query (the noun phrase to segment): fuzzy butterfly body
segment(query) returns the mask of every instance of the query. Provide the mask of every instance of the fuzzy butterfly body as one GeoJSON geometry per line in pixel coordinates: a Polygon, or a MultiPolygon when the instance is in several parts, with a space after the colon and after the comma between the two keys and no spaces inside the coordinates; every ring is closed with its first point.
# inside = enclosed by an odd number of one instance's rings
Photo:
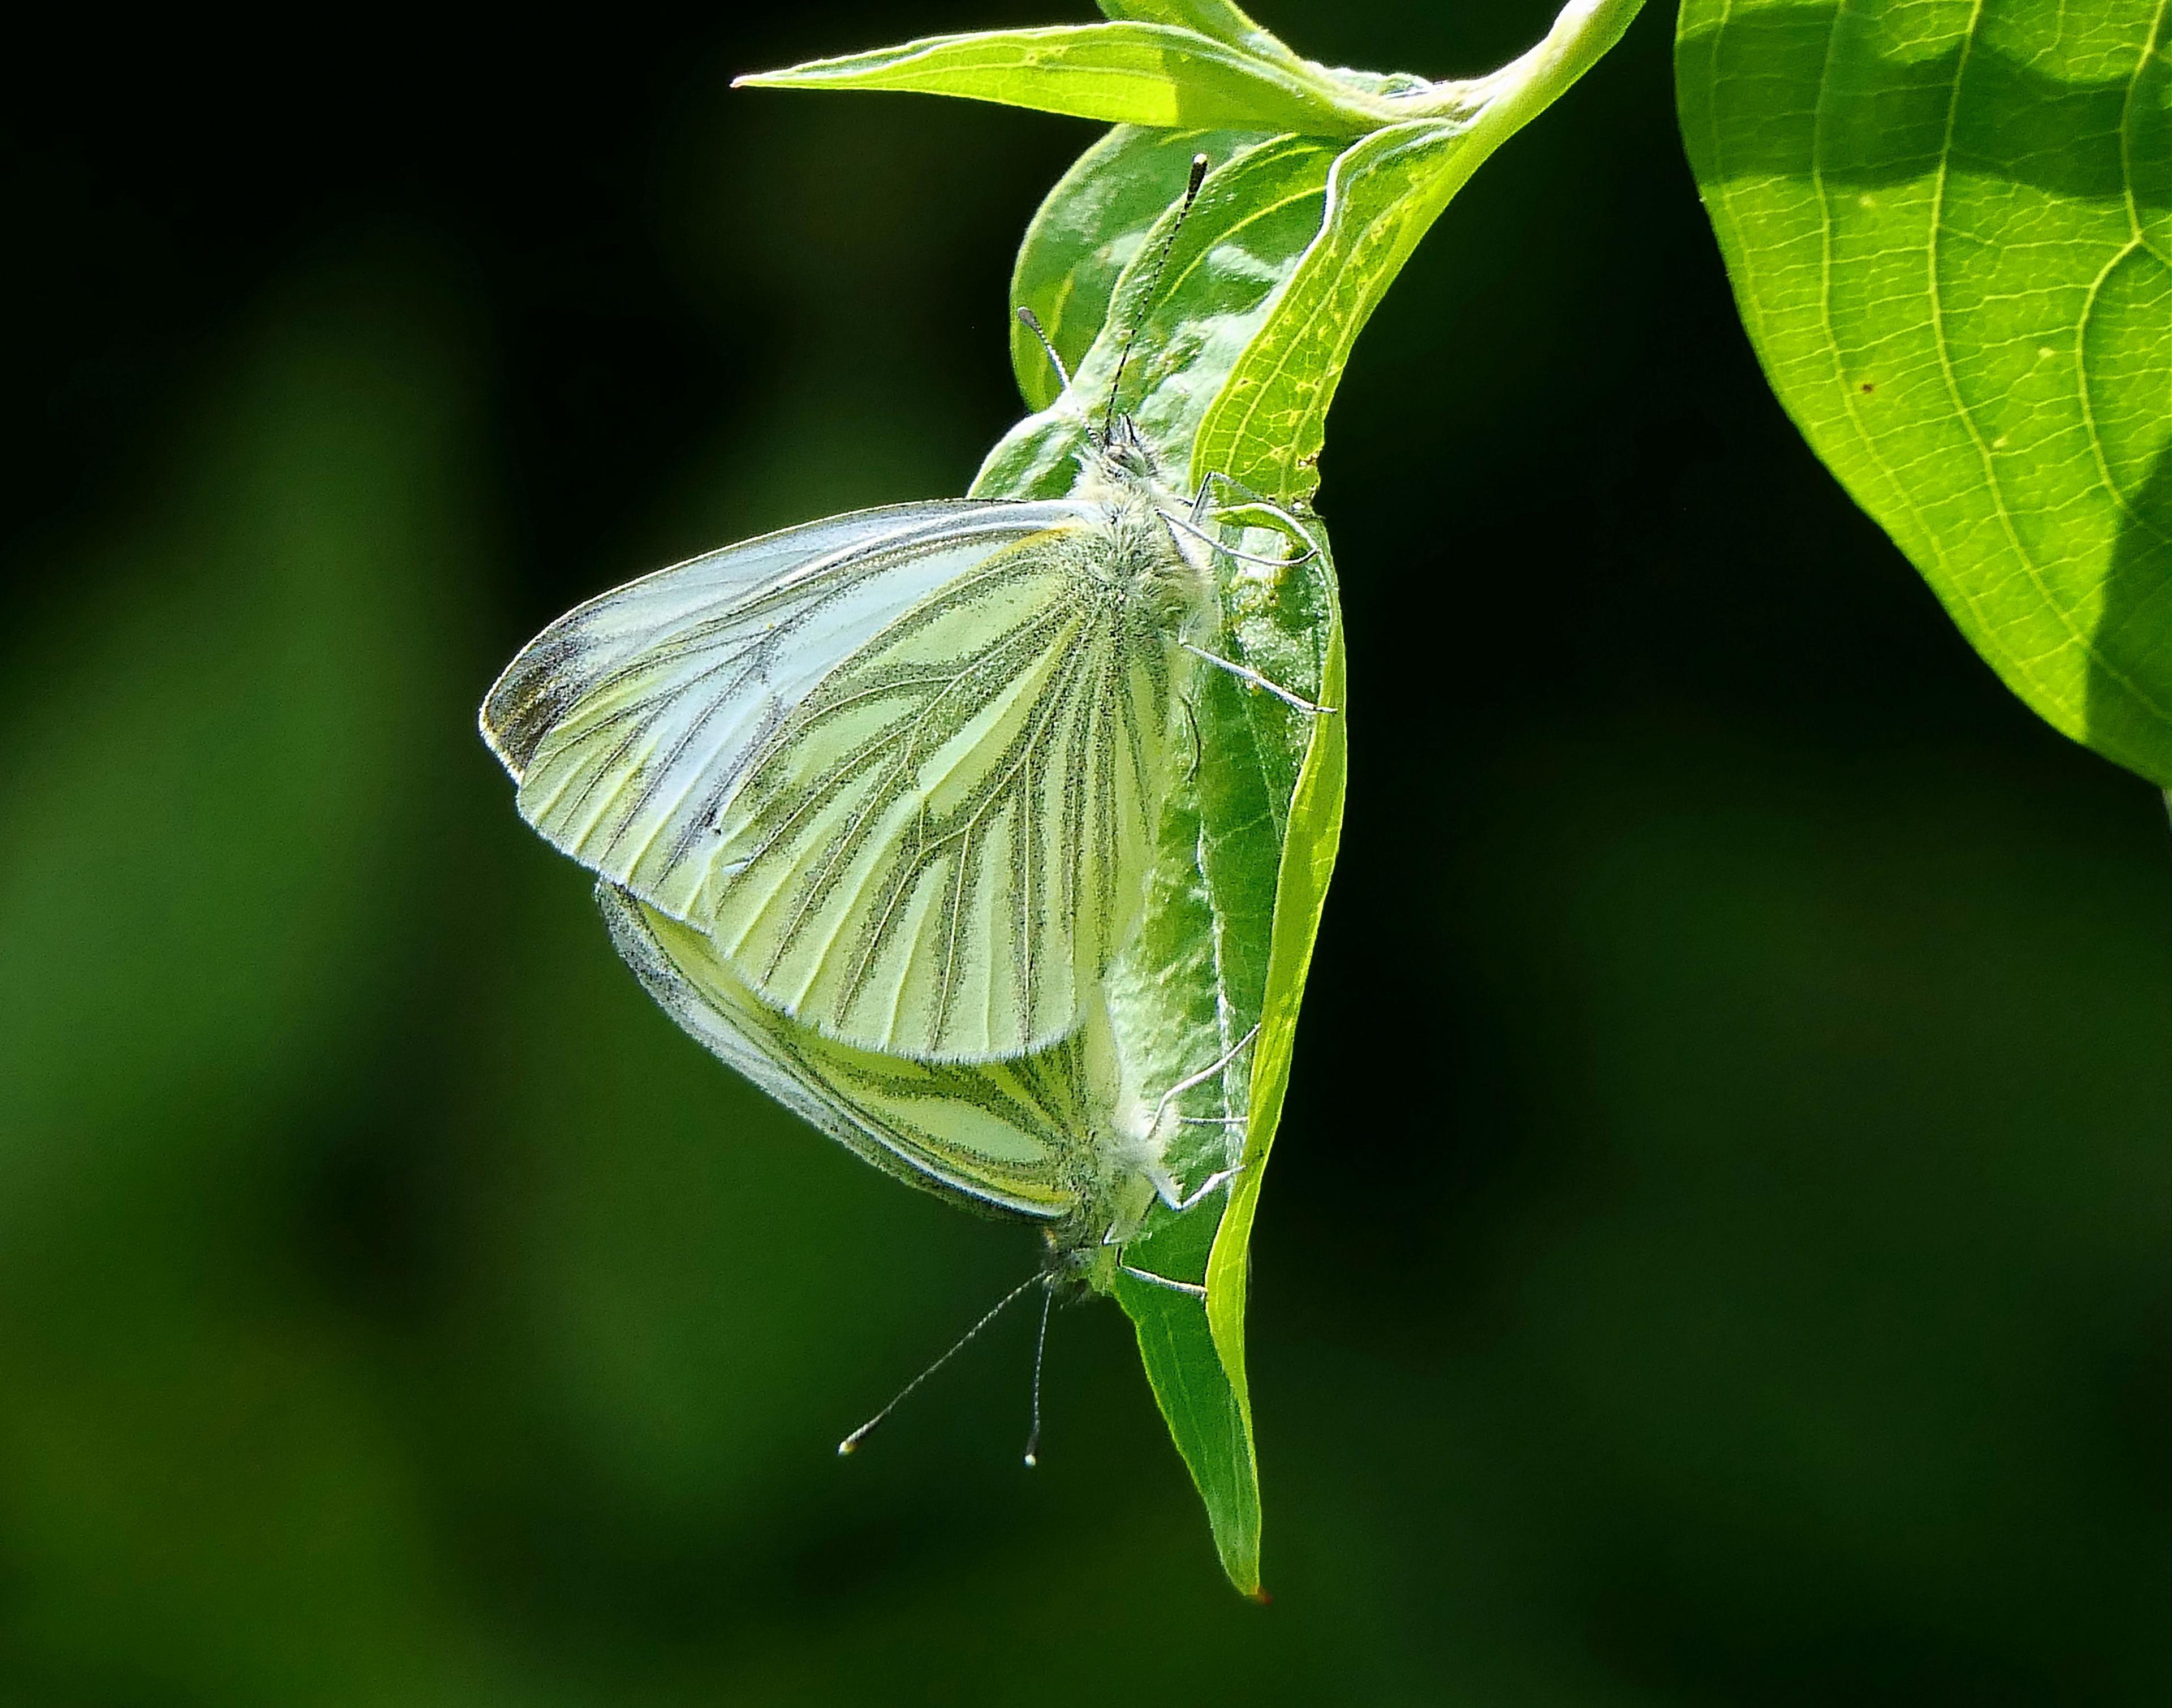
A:
{"type": "Polygon", "coordinates": [[[1029,1055],[1076,1031],[1135,921],[1175,749],[1191,647],[1213,626],[1217,604],[1203,549],[1171,522],[1151,452],[1119,416],[1095,439],[1072,494],[1058,501],[944,501],[855,513],[728,547],[599,597],[551,624],[508,666],[481,709],[483,734],[515,778],[522,814],[555,846],[659,912],[702,933],[752,993],[831,1040],[923,1061],[985,1061],[1029,1055]]]}

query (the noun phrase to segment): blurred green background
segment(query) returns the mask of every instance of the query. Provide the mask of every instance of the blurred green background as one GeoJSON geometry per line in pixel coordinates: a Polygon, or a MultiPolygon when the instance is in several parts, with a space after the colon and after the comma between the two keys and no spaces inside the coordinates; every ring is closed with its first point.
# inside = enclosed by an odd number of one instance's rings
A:
{"type": "MultiPolygon", "coordinates": [[[[1380,312],[1336,404],[1321,493],[1347,581],[1352,679],[1351,815],[1255,1252],[1253,1340],[1271,1607],[1233,1597],[1114,1310],[1067,1312],[1051,1339],[1044,1469],[1020,1470],[1031,1322],[1007,1321],[847,1464],[833,1443],[1035,1260],[1031,1237],[903,1190],[785,1118],[677,1034],[612,958],[578,871],[521,826],[471,711],[510,652],[575,599],[719,542],[847,507],[958,491],[1017,407],[1004,361],[1004,279],[1023,223],[1091,126],[939,100],[726,92],[732,73],[946,29],[1055,19],[1008,0],[827,0],[767,19],[626,7],[564,29],[400,8],[290,26],[47,16],[12,56],[5,175],[13,231],[0,815],[0,1700],[93,1707],[750,1703],[2163,1703],[2172,1691],[2172,838],[2154,793],[2035,723],[1969,653],[1905,562],[1811,459],[1756,375],[1672,131],[1664,6],[1458,200],[1380,312]]],[[[1262,0],[1265,21],[1331,62],[1467,74],[1526,46],[1546,7],[1262,0]]]]}

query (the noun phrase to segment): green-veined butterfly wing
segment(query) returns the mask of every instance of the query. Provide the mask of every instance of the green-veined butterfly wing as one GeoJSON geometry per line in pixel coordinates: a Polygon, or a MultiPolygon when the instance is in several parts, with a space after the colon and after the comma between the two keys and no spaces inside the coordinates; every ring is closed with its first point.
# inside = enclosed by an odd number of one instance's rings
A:
{"type": "Polygon", "coordinates": [[[1093,1075],[1107,1071],[1093,1056],[1087,1030],[1020,1060],[968,1066],[921,1062],[863,1050],[823,1037],[779,1012],[750,991],[707,937],[607,882],[599,882],[596,896],[616,946],[652,995],[682,1028],[724,1061],[814,1125],[889,1173],[975,1206],[1054,1222],[1078,1211],[1092,1175],[1089,1112],[1106,1097],[1094,1089],[1093,1075]]]}
{"type": "Polygon", "coordinates": [[[518,779],[523,814],[562,851],[667,913],[713,935],[743,979],[767,1001],[838,1041],[930,1061],[1022,1055],[1071,1032],[1134,917],[1169,745],[1169,656],[1166,641],[1137,601],[1108,598],[1083,563],[1095,513],[1076,500],[1037,502],[949,501],[858,513],[730,547],[602,595],[554,623],[513,661],[485,702],[484,733],[518,779]]]}
{"type": "Polygon", "coordinates": [[[838,660],[912,603],[989,551],[1070,519],[1066,506],[939,502],[867,510],[774,533],[659,571],[591,599],[551,624],[511,662],[487,696],[480,717],[482,735],[516,778],[522,814],[561,850],[683,918],[708,878],[715,813],[750,758],[792,705],[838,660]]]}
{"type": "Polygon", "coordinates": [[[726,956],[769,999],[838,1038],[924,1059],[983,1061],[1019,1055],[1071,1032],[1133,923],[1163,792],[1173,687],[1168,640],[1138,602],[1093,596],[1075,536],[1053,532],[987,556],[844,660],[800,703],[755,760],[722,815],[724,878],[696,910],[726,956]]]}

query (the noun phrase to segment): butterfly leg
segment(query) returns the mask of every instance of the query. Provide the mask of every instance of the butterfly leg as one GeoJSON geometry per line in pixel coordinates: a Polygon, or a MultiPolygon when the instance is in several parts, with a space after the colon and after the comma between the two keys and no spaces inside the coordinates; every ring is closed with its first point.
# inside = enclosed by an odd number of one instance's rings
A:
{"type": "Polygon", "coordinates": [[[1196,776],[1199,766],[1203,760],[1203,746],[1194,708],[1189,696],[1179,696],[1178,701],[1184,712],[1191,740],[1191,761],[1186,777],[1187,787],[1196,776]]]}
{"type": "MultiPolygon", "coordinates": [[[[1202,479],[1199,491],[1194,500],[1195,520],[1201,519],[1206,513],[1208,495],[1216,482],[1234,492],[1245,502],[1268,513],[1301,539],[1305,537],[1302,524],[1295,516],[1266,496],[1222,471],[1209,471],[1202,479]]],[[[1307,557],[1315,554],[1308,551],[1307,557]]]]}
{"type": "MultiPolygon", "coordinates": [[[[1117,1266],[1121,1272],[1147,1283],[1203,1299],[1207,1297],[1204,1286],[1180,1281],[1119,1260],[1117,1266]]],[[[1121,1247],[1131,1236],[1129,1233],[1121,1233],[1113,1226],[1103,1234],[1100,1243],[1104,1247],[1121,1247]]]]}
{"type": "MultiPolygon", "coordinates": [[[[1274,568],[1307,562],[1318,556],[1317,549],[1309,545],[1298,556],[1271,560],[1240,551],[1221,542],[1202,526],[1213,480],[1228,477],[1211,475],[1203,480],[1191,507],[1190,518],[1180,518],[1164,512],[1159,513],[1173,535],[1188,534],[1216,552],[1236,561],[1274,568]]],[[[1315,715],[1336,710],[1307,700],[1245,666],[1208,652],[1188,642],[1180,642],[1184,649],[1257,688],[1264,689],[1299,711],[1315,715]]],[[[1294,518],[1265,499],[1255,499],[1303,537],[1294,518]]],[[[1250,491],[1230,481],[1242,493],[1250,491]]]]}
{"type": "Polygon", "coordinates": [[[1217,482],[1238,494],[1246,503],[1266,512],[1304,546],[1299,555],[1280,561],[1293,564],[1307,562],[1318,556],[1318,551],[1296,516],[1262,494],[1222,472],[1210,471],[1203,477],[1190,508],[1189,520],[1195,528],[1204,528],[1211,513],[1211,495],[1217,482]]]}
{"type": "Polygon", "coordinates": [[[1203,527],[1207,516],[1215,475],[1211,472],[1202,480],[1190,506],[1189,518],[1195,527],[1203,527]]]}
{"type": "Polygon", "coordinates": [[[1314,554],[1309,551],[1299,556],[1270,558],[1244,552],[1229,546],[1188,520],[1164,512],[1159,512],[1162,518],[1172,532],[1191,535],[1215,552],[1239,561],[1269,568],[1279,569],[1309,561],[1314,554]]]}
{"type": "Polygon", "coordinates": [[[1204,1300],[1207,1297],[1207,1290],[1203,1286],[1176,1281],[1129,1265],[1119,1265],[1121,1271],[1140,1281],[1204,1300]]]}
{"type": "Polygon", "coordinates": [[[1182,648],[1196,657],[1222,669],[1255,688],[1265,690],[1298,711],[1312,715],[1330,714],[1338,708],[1314,703],[1277,684],[1249,668],[1217,655],[1185,641],[1178,642],[1182,648]]]}
{"type": "Polygon", "coordinates": [[[1178,1082],[1165,1091],[1156,1105],[1148,1129],[1149,1133],[1158,1131],[1171,1103],[1182,1093],[1203,1083],[1224,1069],[1257,1038],[1261,1028],[1256,1024],[1207,1067],[1178,1082]]]}
{"type": "Polygon", "coordinates": [[[1195,1207],[1207,1196],[1224,1186],[1243,1172],[1242,1164],[1213,1173],[1189,1195],[1176,1200],[1164,1199],[1175,1212],[1183,1213],[1195,1207]]]}
{"type": "MultiPolygon", "coordinates": [[[[1265,511],[1295,537],[1305,542],[1305,551],[1285,561],[1293,565],[1316,561],[1320,553],[1295,515],[1254,489],[1223,472],[1211,471],[1203,476],[1191,504],[1190,520],[1196,530],[1204,529],[1210,514],[1210,496],[1218,483],[1235,493],[1248,504],[1265,511]]],[[[1323,573],[1322,584],[1331,604],[1334,599],[1335,591],[1323,573]]],[[[1216,550],[1226,551],[1229,549],[1216,544],[1216,550]]]]}
{"type": "MultiPolygon", "coordinates": [[[[1223,1071],[1256,1039],[1261,1028],[1255,1026],[1206,1067],[1169,1087],[1157,1103],[1148,1131],[1159,1132],[1175,1098],[1207,1082],[1223,1071]]],[[[1180,1181],[1157,1168],[1150,1171],[1157,1195],[1175,1212],[1186,1212],[1241,1172],[1240,1165],[1211,1174],[1200,1186],[1187,1194],[1180,1181]]],[[[1218,1116],[1175,1117],[1180,1123],[1242,1126],[1245,1116],[1226,1114],[1218,1116]]]]}

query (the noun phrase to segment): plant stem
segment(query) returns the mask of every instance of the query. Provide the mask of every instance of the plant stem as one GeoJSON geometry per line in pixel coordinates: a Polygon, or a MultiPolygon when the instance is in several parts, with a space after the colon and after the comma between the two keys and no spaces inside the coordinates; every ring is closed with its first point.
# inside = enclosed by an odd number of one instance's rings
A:
{"type": "Polygon", "coordinates": [[[1643,5],[1643,0],[1568,0],[1546,38],[1516,60],[1481,78],[1436,83],[1436,95],[1411,103],[1406,110],[1408,117],[1463,117],[1489,127],[1498,123],[1504,135],[1523,127],[1575,83],[1619,40],[1643,5]]]}

